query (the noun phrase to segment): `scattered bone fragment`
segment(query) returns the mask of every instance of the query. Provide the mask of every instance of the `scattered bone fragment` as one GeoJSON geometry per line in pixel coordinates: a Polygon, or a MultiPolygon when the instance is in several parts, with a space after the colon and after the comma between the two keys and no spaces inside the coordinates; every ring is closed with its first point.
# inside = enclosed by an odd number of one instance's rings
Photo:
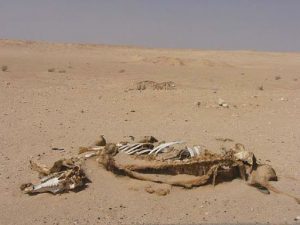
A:
{"type": "Polygon", "coordinates": [[[141,91],[142,90],[150,89],[155,90],[172,90],[176,88],[176,87],[175,83],[171,81],[158,83],[159,82],[151,81],[141,81],[136,84],[136,89],[141,91]]]}
{"type": "Polygon", "coordinates": [[[218,101],[218,105],[224,107],[225,108],[229,108],[229,104],[225,102],[222,98],[219,98],[218,101]]]}

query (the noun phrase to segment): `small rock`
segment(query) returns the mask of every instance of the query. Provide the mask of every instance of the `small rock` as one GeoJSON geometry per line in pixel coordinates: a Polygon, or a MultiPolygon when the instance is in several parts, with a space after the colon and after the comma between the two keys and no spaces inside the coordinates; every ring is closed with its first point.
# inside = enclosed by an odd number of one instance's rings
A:
{"type": "Polygon", "coordinates": [[[279,76],[275,76],[275,80],[280,80],[282,78],[279,76]]]}
{"type": "Polygon", "coordinates": [[[64,151],[64,148],[60,148],[54,147],[52,148],[51,149],[51,150],[58,151],[64,151]]]}
{"type": "Polygon", "coordinates": [[[288,99],[283,97],[281,97],[280,100],[283,101],[288,101],[288,99]]]}
{"type": "Polygon", "coordinates": [[[95,145],[98,146],[105,146],[106,145],[106,141],[103,135],[100,135],[99,139],[95,142],[95,145]]]}
{"type": "Polygon", "coordinates": [[[200,107],[201,103],[200,101],[196,102],[195,101],[195,105],[198,107],[200,107]]]}
{"type": "Polygon", "coordinates": [[[263,85],[262,85],[258,87],[258,90],[263,91],[264,89],[263,85]]]}
{"type": "Polygon", "coordinates": [[[170,189],[158,188],[160,189],[155,190],[155,193],[160,196],[164,196],[170,193],[170,189]]]}
{"type": "MultiPolygon", "coordinates": [[[[159,141],[153,136],[145,136],[141,138],[138,140],[138,143],[154,143],[159,141]]],[[[131,140],[134,140],[134,136],[133,139],[131,140]]],[[[131,136],[130,136],[128,137],[133,137],[131,136]]]]}
{"type": "Polygon", "coordinates": [[[300,216],[297,216],[293,219],[296,221],[300,221],[300,216]]]}
{"type": "Polygon", "coordinates": [[[218,105],[223,107],[228,108],[229,107],[228,103],[226,103],[223,99],[219,98],[218,101],[218,105]]]}

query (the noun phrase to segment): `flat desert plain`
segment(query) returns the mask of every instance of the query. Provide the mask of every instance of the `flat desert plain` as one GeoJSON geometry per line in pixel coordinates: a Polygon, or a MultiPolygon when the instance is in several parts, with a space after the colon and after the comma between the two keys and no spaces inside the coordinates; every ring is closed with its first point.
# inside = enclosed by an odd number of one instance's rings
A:
{"type": "Polygon", "coordinates": [[[92,160],[88,164],[88,173],[92,182],[82,191],[55,195],[46,193],[30,196],[22,193],[19,188],[22,183],[38,181],[37,173],[30,170],[29,159],[50,165],[56,160],[71,157],[77,154],[79,146],[90,146],[102,133],[109,142],[117,142],[131,135],[135,137],[150,135],[166,141],[183,140],[190,144],[200,144],[217,153],[226,143],[215,139],[229,138],[235,141],[228,144],[241,143],[249,150],[253,151],[261,162],[271,164],[277,172],[279,182],[271,182],[278,189],[300,197],[300,53],[280,53],[245,51],[216,51],[156,49],[76,44],[62,44],[21,41],[0,40],[0,179],[0,224],[201,224],[291,224],[300,223],[295,218],[300,215],[300,205],[285,195],[273,193],[266,195],[247,185],[239,179],[213,186],[208,185],[191,189],[172,187],[168,195],[160,196],[146,192],[144,188],[152,183],[115,175],[101,168],[92,160]],[[136,90],[136,83],[145,80],[160,82],[171,81],[177,85],[175,90],[136,90]],[[228,104],[228,108],[217,105],[220,98],[228,104]],[[54,152],[53,147],[65,149],[54,152]]]}

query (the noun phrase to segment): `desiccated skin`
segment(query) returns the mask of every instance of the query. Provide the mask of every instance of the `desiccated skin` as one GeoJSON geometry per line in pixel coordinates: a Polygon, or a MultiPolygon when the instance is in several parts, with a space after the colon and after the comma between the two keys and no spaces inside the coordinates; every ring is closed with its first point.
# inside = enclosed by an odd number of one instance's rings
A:
{"type": "Polygon", "coordinates": [[[300,204],[300,198],[298,198],[290,194],[283,192],[279,190],[269,183],[269,181],[277,181],[278,179],[275,170],[269,165],[257,165],[257,166],[251,173],[248,180],[248,184],[252,186],[256,187],[261,190],[263,190],[263,194],[264,193],[269,193],[269,191],[272,191],[276,193],[285,195],[294,199],[295,199],[298,204],[300,204]],[[264,190],[267,190],[267,192],[264,192],[264,190]]]}
{"type": "MultiPolygon", "coordinates": [[[[270,184],[269,181],[276,181],[277,177],[273,168],[269,165],[263,165],[257,164],[256,158],[252,152],[248,152],[242,144],[236,144],[234,148],[223,155],[210,153],[209,151],[205,151],[195,157],[183,159],[175,158],[167,160],[158,160],[158,157],[154,156],[139,156],[141,155],[130,156],[121,152],[112,156],[106,151],[102,151],[97,161],[108,170],[114,173],[128,176],[133,178],[142,180],[168,184],[176,186],[181,186],[187,188],[204,185],[210,183],[214,185],[219,182],[227,181],[237,178],[241,178],[247,181],[249,185],[259,188],[261,190],[267,190],[266,194],[270,191],[283,194],[293,198],[300,204],[300,199],[288,194],[280,191],[270,184]]],[[[161,153],[159,158],[162,159],[161,155],[165,154],[161,153]]]]}
{"type": "Polygon", "coordinates": [[[141,159],[136,158],[134,159],[129,156],[124,154],[120,154],[114,157],[103,151],[98,160],[98,162],[103,165],[106,169],[115,173],[125,175],[142,180],[145,180],[160,183],[167,183],[167,184],[189,188],[206,184],[210,182],[215,183],[227,180],[231,180],[237,177],[244,177],[246,176],[240,173],[244,173],[243,163],[235,160],[233,156],[229,154],[225,156],[210,153],[207,151],[199,157],[187,160],[173,160],[161,161],[141,159]],[[127,156],[127,160],[123,161],[127,156]]]}

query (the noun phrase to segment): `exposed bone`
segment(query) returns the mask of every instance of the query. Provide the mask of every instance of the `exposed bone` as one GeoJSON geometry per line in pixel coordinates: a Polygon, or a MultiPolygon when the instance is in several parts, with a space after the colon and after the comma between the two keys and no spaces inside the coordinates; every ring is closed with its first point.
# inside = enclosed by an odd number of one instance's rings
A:
{"type": "Polygon", "coordinates": [[[119,147],[120,151],[125,152],[136,146],[140,145],[140,143],[136,143],[132,144],[129,144],[125,146],[123,147],[125,148],[120,148],[119,147]]]}
{"type": "Polygon", "coordinates": [[[65,191],[72,190],[78,187],[83,186],[87,179],[83,171],[80,166],[75,164],[74,160],[60,160],[55,162],[53,166],[50,168],[45,167],[44,165],[31,162],[32,168],[40,173],[49,174],[40,179],[40,183],[36,184],[29,183],[20,185],[21,190],[28,194],[32,194],[46,192],[50,192],[54,194],[65,191]],[[73,164],[68,164],[73,161],[73,164]]]}
{"type": "Polygon", "coordinates": [[[128,152],[126,153],[130,155],[131,155],[142,151],[146,149],[145,148],[144,145],[149,145],[147,143],[143,144],[141,147],[143,148],[139,148],[133,149],[128,152]]]}
{"type": "Polygon", "coordinates": [[[181,158],[180,156],[181,159],[184,158],[183,155],[186,155],[186,157],[190,157],[190,158],[199,156],[200,154],[201,156],[202,151],[198,148],[201,146],[195,146],[191,148],[189,147],[188,146],[185,150],[184,148],[180,154],[181,154],[181,158]]]}
{"type": "Polygon", "coordinates": [[[194,147],[196,154],[196,155],[200,155],[201,151],[198,147],[199,146],[194,146],[194,147]]]}
{"type": "Polygon", "coordinates": [[[39,184],[30,186],[25,189],[24,190],[25,193],[35,193],[50,192],[54,193],[54,194],[59,192],[59,191],[63,189],[63,183],[61,182],[60,181],[58,177],[51,177],[53,178],[44,181],[39,184]]]}
{"type": "Polygon", "coordinates": [[[106,147],[104,146],[92,146],[88,147],[79,147],[79,150],[78,154],[80,154],[90,151],[97,151],[102,150],[106,147]]]}
{"type": "Polygon", "coordinates": [[[95,152],[91,152],[84,155],[85,158],[90,158],[97,155],[99,153],[95,152]]]}
{"type": "Polygon", "coordinates": [[[176,142],[172,142],[164,143],[151,150],[149,154],[150,155],[153,153],[156,155],[161,151],[166,148],[176,144],[180,144],[185,142],[182,141],[174,141],[176,142]]]}
{"type": "Polygon", "coordinates": [[[146,150],[142,150],[137,153],[137,155],[140,155],[151,152],[153,150],[151,149],[144,149],[146,150]]]}
{"type": "Polygon", "coordinates": [[[149,146],[153,148],[153,145],[150,143],[134,143],[132,144],[128,144],[120,146],[119,149],[122,152],[124,152],[130,155],[133,154],[138,153],[146,149],[145,148],[146,146],[150,147],[149,146]]]}
{"type": "Polygon", "coordinates": [[[194,150],[188,147],[187,149],[191,157],[194,157],[195,155],[193,151],[194,150]]]}
{"type": "Polygon", "coordinates": [[[125,153],[130,154],[132,151],[141,147],[145,144],[143,143],[141,143],[134,146],[135,147],[130,148],[123,152],[127,152],[125,153]]]}
{"type": "Polygon", "coordinates": [[[255,163],[256,160],[254,154],[252,152],[246,151],[245,150],[234,154],[235,157],[240,160],[246,162],[250,165],[256,164],[255,163]]]}

